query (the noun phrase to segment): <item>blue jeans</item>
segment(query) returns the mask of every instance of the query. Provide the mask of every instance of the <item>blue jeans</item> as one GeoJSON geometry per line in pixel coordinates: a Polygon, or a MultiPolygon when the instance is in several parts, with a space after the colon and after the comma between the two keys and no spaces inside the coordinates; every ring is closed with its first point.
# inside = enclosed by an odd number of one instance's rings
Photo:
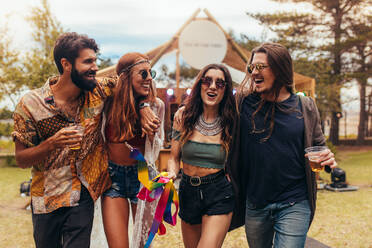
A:
{"type": "Polygon", "coordinates": [[[296,203],[272,203],[261,209],[257,208],[247,200],[246,206],[245,229],[248,242],[250,248],[282,247],[289,248],[293,247],[294,248],[304,247],[307,234],[309,228],[310,214],[311,213],[308,200],[301,201],[296,203]]]}

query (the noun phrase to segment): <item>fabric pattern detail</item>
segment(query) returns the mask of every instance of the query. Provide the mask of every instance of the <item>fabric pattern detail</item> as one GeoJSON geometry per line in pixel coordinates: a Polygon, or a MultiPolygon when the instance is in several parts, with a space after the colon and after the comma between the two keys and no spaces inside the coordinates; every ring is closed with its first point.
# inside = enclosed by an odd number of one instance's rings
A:
{"type": "Polygon", "coordinates": [[[81,124],[85,129],[80,150],[71,150],[67,147],[57,149],[49,153],[47,157],[39,163],[32,165],[32,177],[31,194],[34,214],[49,213],[61,207],[76,206],[80,198],[81,182],[85,185],[94,200],[110,186],[110,181],[107,169],[107,156],[103,148],[101,135],[98,129],[101,124],[101,117],[104,103],[108,96],[112,94],[112,90],[116,82],[114,78],[97,78],[98,83],[93,92],[85,92],[79,99],[78,113],[73,120],[69,119],[62,111],[55,106],[54,99],[50,86],[58,82],[58,77],[52,77],[45,83],[43,87],[29,92],[22,98],[17,106],[13,116],[14,122],[14,130],[12,137],[27,147],[36,146],[53,135],[72,121],[81,124]]]}

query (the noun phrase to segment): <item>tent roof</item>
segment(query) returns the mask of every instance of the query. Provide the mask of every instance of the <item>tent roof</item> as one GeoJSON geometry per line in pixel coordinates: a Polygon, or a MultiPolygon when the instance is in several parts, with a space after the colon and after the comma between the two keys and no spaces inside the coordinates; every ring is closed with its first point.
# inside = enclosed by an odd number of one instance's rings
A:
{"type": "MultiPolygon", "coordinates": [[[[249,51],[241,47],[233,41],[231,37],[227,34],[217,22],[209,13],[206,9],[204,11],[208,16],[210,21],[215,22],[222,30],[224,32],[228,42],[226,55],[222,62],[233,68],[245,73],[245,69],[246,63],[242,57],[247,56],[245,57],[249,59],[251,55],[249,51]]],[[[190,22],[195,19],[195,17],[200,10],[198,10],[181,28],[172,38],[171,40],[145,53],[149,58],[152,64],[157,62],[160,57],[177,49],[178,49],[178,39],[180,34],[184,28],[190,22]]],[[[294,75],[294,81],[297,89],[302,91],[306,91],[308,95],[314,96],[315,92],[315,81],[314,79],[295,72],[294,75]]],[[[97,76],[102,77],[111,76],[115,76],[115,65],[113,65],[97,72],[97,76]]]]}

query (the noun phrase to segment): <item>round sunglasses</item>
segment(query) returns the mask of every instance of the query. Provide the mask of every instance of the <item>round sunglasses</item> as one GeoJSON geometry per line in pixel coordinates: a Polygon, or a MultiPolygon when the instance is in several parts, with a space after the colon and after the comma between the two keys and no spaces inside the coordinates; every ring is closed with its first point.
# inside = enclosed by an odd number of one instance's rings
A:
{"type": "Polygon", "coordinates": [[[151,69],[147,70],[143,69],[145,70],[140,70],[139,73],[144,81],[145,80],[146,80],[149,74],[150,74],[152,79],[154,79],[156,76],[156,71],[155,71],[151,69]]]}
{"type": "MultiPolygon", "coordinates": [[[[201,79],[201,83],[209,88],[212,83],[213,83],[213,79],[212,78],[207,76],[208,77],[202,77],[201,79]]],[[[226,84],[227,83],[223,80],[219,78],[215,80],[216,87],[217,89],[221,89],[225,88],[226,84]]]]}
{"type": "Polygon", "coordinates": [[[265,68],[268,68],[269,66],[270,65],[266,65],[262,63],[259,63],[255,64],[248,64],[247,67],[247,71],[251,74],[253,71],[255,69],[260,72],[265,68]]]}

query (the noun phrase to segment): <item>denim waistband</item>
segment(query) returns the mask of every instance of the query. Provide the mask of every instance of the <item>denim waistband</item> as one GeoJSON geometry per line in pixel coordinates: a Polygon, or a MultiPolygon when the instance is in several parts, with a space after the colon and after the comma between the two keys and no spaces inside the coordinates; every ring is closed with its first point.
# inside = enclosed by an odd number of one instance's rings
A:
{"type": "Polygon", "coordinates": [[[109,161],[109,167],[112,166],[110,167],[115,167],[115,171],[116,170],[120,172],[122,172],[130,170],[137,169],[137,163],[132,165],[123,165],[117,164],[111,161],[109,161]]]}

